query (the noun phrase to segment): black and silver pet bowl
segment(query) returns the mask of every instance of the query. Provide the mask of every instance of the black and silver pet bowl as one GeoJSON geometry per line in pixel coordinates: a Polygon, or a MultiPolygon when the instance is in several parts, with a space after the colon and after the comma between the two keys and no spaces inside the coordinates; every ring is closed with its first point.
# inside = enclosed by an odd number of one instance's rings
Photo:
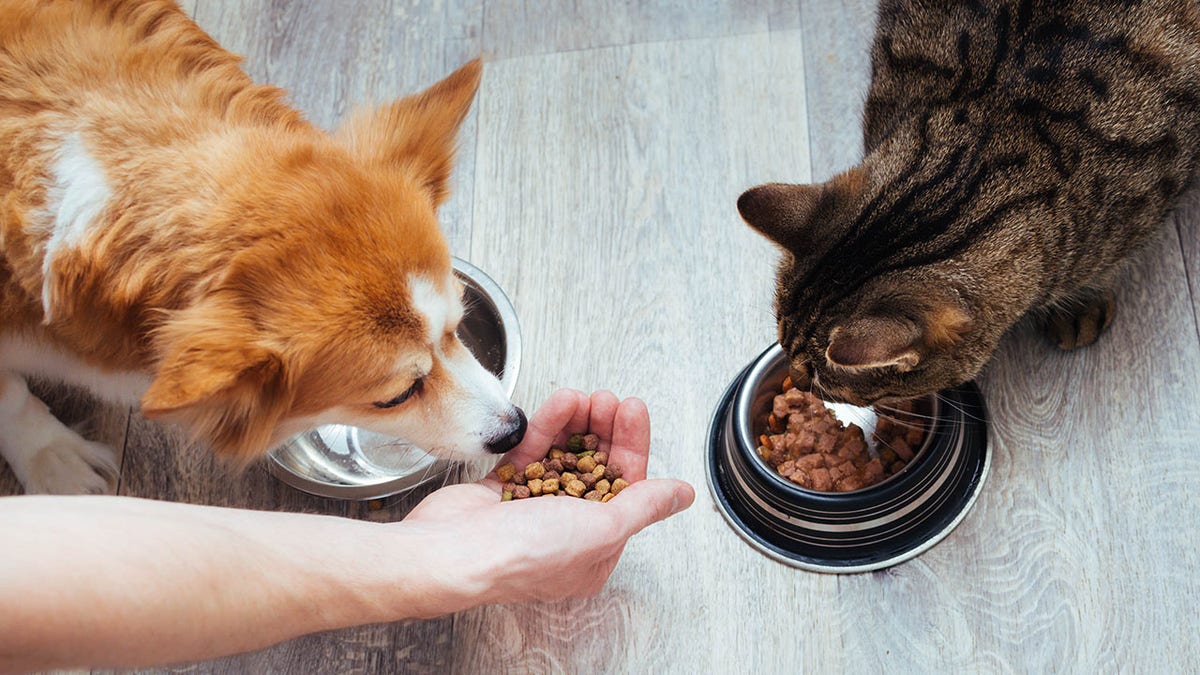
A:
{"type": "MultiPolygon", "coordinates": [[[[989,469],[991,456],[984,403],[977,387],[970,382],[918,401],[918,412],[931,418],[923,444],[904,470],[878,484],[852,492],[821,492],[803,488],[782,477],[759,457],[757,439],[762,430],[755,428],[769,411],[787,373],[787,360],[778,344],[763,353],[736,377],[718,404],[708,435],[708,482],[718,506],[734,530],[753,547],[777,561],[806,570],[837,573],[863,572],[891,566],[915,557],[939,542],[965,517],[978,495],[989,469]]],[[[854,421],[870,435],[876,415],[871,409],[830,405],[839,419],[854,421]]]]}
{"type": "MultiPolygon", "coordinates": [[[[351,426],[333,424],[322,426],[294,437],[268,454],[266,466],[269,472],[284,483],[313,495],[350,500],[365,500],[389,497],[436,480],[445,481],[453,462],[438,458],[405,441],[351,426]]],[[[457,335],[484,367],[499,377],[509,397],[513,394],[520,366],[521,348],[520,330],[514,308],[502,289],[480,269],[456,257],[453,262],[455,276],[464,286],[464,314],[457,335]]]]}

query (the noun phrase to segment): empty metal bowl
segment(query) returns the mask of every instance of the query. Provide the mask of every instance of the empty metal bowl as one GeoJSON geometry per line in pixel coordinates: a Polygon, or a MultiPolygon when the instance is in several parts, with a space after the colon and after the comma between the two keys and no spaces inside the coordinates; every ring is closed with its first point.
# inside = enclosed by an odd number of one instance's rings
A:
{"type": "MultiPolygon", "coordinates": [[[[354,427],[334,424],[322,426],[294,437],[268,454],[266,465],[269,472],[284,483],[313,495],[351,500],[365,500],[392,496],[437,479],[444,479],[452,463],[438,458],[405,441],[354,427]]],[[[464,286],[465,313],[458,330],[459,337],[486,369],[497,375],[511,398],[520,367],[521,344],[519,324],[512,304],[497,284],[478,268],[456,257],[453,262],[455,275],[464,286]]]]}
{"type": "MultiPolygon", "coordinates": [[[[979,494],[991,462],[984,402],[978,388],[972,382],[938,393],[918,402],[918,412],[931,418],[922,446],[904,469],[876,485],[850,492],[820,492],[803,488],[780,476],[757,452],[758,425],[764,419],[787,374],[787,360],[780,345],[773,345],[742,371],[724,393],[713,417],[708,440],[708,482],[717,504],[730,525],[750,545],[780,562],[812,571],[847,573],[881,569],[915,557],[943,539],[965,516],[979,494]]],[[[871,409],[829,404],[839,420],[859,424],[870,438],[876,415],[871,409]]]]}

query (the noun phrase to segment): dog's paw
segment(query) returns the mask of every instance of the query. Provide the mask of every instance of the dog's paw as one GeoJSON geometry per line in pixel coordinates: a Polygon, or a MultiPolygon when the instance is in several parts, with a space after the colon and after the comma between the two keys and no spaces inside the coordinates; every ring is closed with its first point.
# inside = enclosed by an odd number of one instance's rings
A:
{"type": "Polygon", "coordinates": [[[1089,345],[1095,342],[1111,323],[1115,315],[1116,307],[1114,293],[1107,291],[1098,291],[1049,309],[1045,322],[1045,327],[1048,337],[1063,350],[1071,350],[1089,345]]]}
{"type": "Polygon", "coordinates": [[[103,444],[87,440],[74,434],[60,434],[51,443],[36,451],[29,459],[24,485],[27,494],[55,494],[64,495],[87,494],[111,494],[115,492],[119,471],[114,450],[103,444]]]}

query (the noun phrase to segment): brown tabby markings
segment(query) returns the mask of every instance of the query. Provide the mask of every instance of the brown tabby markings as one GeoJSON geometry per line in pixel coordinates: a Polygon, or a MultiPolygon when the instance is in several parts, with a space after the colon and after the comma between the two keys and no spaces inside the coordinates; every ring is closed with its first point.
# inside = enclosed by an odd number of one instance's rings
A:
{"type": "Polygon", "coordinates": [[[1030,310],[1041,312],[1062,347],[1082,346],[1096,339],[1115,309],[1107,289],[1120,264],[1149,239],[1194,173],[1200,136],[1200,9],[1190,0],[941,3],[915,0],[885,0],[880,8],[864,124],[866,155],[861,165],[821,185],[764,185],[745,192],[737,204],[746,221],[785,248],[775,296],[780,340],[798,370],[812,369],[825,396],[859,403],[925,393],[970,380],[989,359],[1004,331],[1030,310]],[[835,354],[866,362],[846,364],[829,358],[835,354]]]}

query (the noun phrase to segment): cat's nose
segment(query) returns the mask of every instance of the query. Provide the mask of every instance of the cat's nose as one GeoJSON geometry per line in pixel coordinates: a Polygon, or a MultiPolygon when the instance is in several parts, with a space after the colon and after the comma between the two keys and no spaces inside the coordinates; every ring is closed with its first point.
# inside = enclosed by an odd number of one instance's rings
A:
{"type": "Polygon", "coordinates": [[[799,364],[792,363],[789,367],[789,376],[793,387],[802,391],[808,391],[811,387],[812,381],[811,370],[808,365],[803,363],[799,364]]]}

